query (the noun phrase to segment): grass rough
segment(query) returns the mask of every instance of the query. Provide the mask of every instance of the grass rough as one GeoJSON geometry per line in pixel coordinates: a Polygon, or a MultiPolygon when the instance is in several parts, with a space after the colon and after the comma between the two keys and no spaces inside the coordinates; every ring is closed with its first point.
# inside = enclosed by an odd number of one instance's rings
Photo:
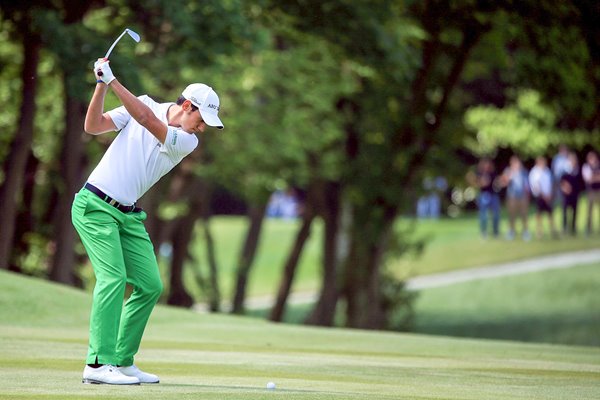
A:
{"type": "Polygon", "coordinates": [[[415,331],[422,333],[472,337],[596,346],[600,346],[600,298],[598,294],[600,287],[600,264],[592,264],[561,270],[551,270],[512,276],[469,282],[421,291],[414,305],[416,316],[415,331]]]}

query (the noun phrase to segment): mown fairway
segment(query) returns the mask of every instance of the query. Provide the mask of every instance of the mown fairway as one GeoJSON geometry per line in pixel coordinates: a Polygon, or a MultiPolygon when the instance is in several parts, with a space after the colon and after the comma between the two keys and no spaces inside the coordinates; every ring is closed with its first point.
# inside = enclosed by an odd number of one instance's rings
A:
{"type": "Polygon", "coordinates": [[[600,397],[600,348],[523,344],[519,343],[445,338],[441,337],[275,325],[253,319],[227,316],[198,315],[192,312],[159,307],[152,318],[138,360],[138,365],[161,375],[162,384],[137,387],[116,387],[84,385],[80,382],[86,348],[89,295],[72,289],[0,271],[0,399],[68,399],[91,398],[128,399],[450,399],[591,399],[600,397]],[[274,381],[278,388],[271,393],[264,388],[268,381],[274,381]]]}

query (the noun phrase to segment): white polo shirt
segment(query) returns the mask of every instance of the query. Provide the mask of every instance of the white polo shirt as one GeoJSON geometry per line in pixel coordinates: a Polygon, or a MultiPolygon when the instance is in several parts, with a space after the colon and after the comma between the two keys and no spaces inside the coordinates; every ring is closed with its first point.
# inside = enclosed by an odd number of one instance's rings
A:
{"type": "Polygon", "coordinates": [[[128,113],[124,106],[115,109],[108,112],[119,132],[99,163],[88,178],[88,182],[95,186],[120,203],[126,205],[132,205],[151,187],[197,147],[199,141],[196,135],[188,133],[176,127],[168,126],[167,112],[172,103],[158,103],[145,95],[138,98],[151,109],[158,118],[169,127],[164,145],[128,113]]]}
{"type": "Polygon", "coordinates": [[[552,174],[549,168],[545,167],[543,168],[536,165],[531,169],[529,176],[529,180],[531,191],[534,197],[547,196],[552,196],[553,192],[553,187],[552,174]]]}

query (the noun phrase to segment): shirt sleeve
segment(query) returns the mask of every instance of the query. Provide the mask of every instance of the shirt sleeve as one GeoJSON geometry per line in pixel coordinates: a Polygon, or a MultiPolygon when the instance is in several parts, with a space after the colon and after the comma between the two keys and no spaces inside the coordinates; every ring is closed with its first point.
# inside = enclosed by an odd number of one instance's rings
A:
{"type": "Polygon", "coordinates": [[[119,107],[114,109],[107,112],[107,113],[111,118],[116,127],[116,130],[119,131],[125,127],[130,120],[131,116],[124,106],[119,107]]]}
{"type": "MultiPolygon", "coordinates": [[[[129,122],[132,118],[131,116],[124,106],[121,106],[114,109],[107,112],[107,113],[111,118],[117,129],[118,132],[125,127],[129,122]]],[[[152,100],[146,95],[137,96],[144,104],[149,105],[152,100]]]]}
{"type": "Polygon", "coordinates": [[[167,135],[164,143],[164,147],[168,155],[174,160],[178,162],[193,151],[199,145],[199,139],[195,134],[191,134],[177,128],[168,125],[167,135]]]}

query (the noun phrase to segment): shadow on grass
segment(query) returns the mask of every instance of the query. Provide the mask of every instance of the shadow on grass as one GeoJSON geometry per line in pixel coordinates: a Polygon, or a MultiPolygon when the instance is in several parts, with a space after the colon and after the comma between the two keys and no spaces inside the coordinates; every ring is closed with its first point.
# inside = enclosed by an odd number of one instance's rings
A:
{"type": "Polygon", "coordinates": [[[529,342],[537,342],[591,346],[600,346],[600,313],[594,313],[591,309],[589,313],[555,314],[546,316],[540,315],[523,315],[508,317],[499,316],[493,319],[487,318],[477,318],[461,316],[452,316],[441,314],[420,312],[417,317],[414,332],[419,333],[464,337],[510,340],[529,342]]]}
{"type": "MultiPolygon", "coordinates": [[[[572,345],[595,346],[600,346],[600,310],[590,310],[589,313],[580,313],[541,315],[495,316],[469,316],[463,315],[426,312],[422,311],[417,314],[415,323],[411,333],[418,333],[460,337],[492,339],[572,345]]],[[[285,323],[302,324],[312,305],[307,304],[289,306],[284,317],[285,323]]],[[[268,310],[251,310],[248,315],[259,318],[268,318],[268,310]]]]}

